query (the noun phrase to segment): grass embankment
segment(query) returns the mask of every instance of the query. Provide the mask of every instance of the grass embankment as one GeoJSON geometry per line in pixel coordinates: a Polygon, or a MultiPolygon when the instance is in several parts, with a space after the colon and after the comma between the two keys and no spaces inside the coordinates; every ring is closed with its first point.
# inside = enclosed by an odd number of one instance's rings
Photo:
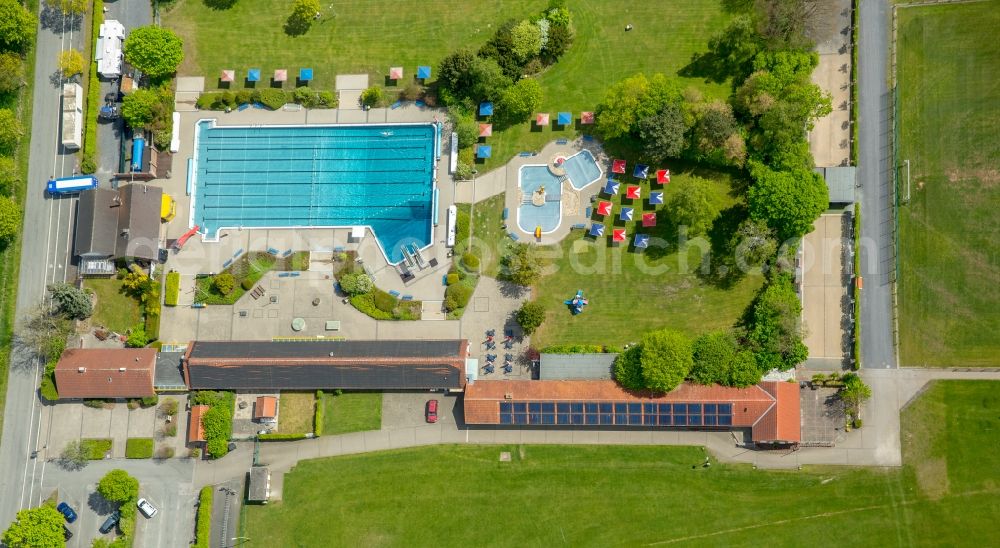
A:
{"type": "Polygon", "coordinates": [[[114,277],[105,279],[95,278],[87,279],[84,284],[85,289],[93,291],[96,297],[94,312],[90,322],[121,334],[141,323],[143,319],[141,304],[133,297],[124,293],[122,281],[114,277]]]}
{"type": "Polygon", "coordinates": [[[338,395],[331,393],[323,394],[323,435],[333,435],[362,431],[379,430],[381,426],[382,393],[350,392],[338,395]]]}
{"type": "Polygon", "coordinates": [[[897,86],[899,91],[899,193],[904,199],[909,191],[910,203],[899,206],[898,295],[901,364],[913,366],[995,366],[1000,364],[1000,284],[1000,227],[995,206],[1000,203],[1000,87],[995,82],[1000,66],[993,35],[1000,26],[1000,12],[995,1],[925,7],[898,8],[897,86]],[[908,191],[905,160],[910,160],[910,182],[908,191]]]}
{"type": "MultiPolygon", "coordinates": [[[[361,3],[343,2],[323,6],[321,19],[303,36],[289,37],[281,30],[290,11],[286,3],[240,2],[228,10],[213,10],[202,2],[191,1],[180,3],[163,14],[163,23],[185,38],[185,59],[179,74],[205,76],[209,87],[216,87],[221,69],[237,69],[240,82],[249,67],[263,67],[265,79],[273,68],[287,68],[292,79],[300,67],[313,67],[315,80],[310,85],[317,89],[334,89],[336,74],[369,73],[371,84],[383,84],[390,66],[404,66],[405,78],[388,90],[402,89],[412,78],[418,65],[432,65],[436,79],[440,60],[462,47],[478,49],[506,19],[534,16],[548,4],[547,0],[506,0],[486,10],[480,3],[457,3],[445,9],[429,9],[427,4],[410,0],[373,0],[361,3]]],[[[704,51],[706,38],[724,26],[729,17],[721,3],[698,0],[675,0],[669,3],[632,0],[597,2],[570,0],[566,3],[573,15],[576,38],[570,49],[558,62],[538,77],[544,92],[541,112],[571,111],[578,119],[580,111],[595,109],[609,85],[638,72],[674,74],[688,63],[694,53],[704,51]],[[626,22],[635,25],[633,30],[625,33],[626,22]]],[[[490,141],[494,156],[478,169],[484,171],[501,165],[520,150],[539,150],[544,143],[559,138],[572,138],[577,132],[574,126],[556,131],[551,127],[534,132],[530,123],[495,132],[490,141]]],[[[727,85],[694,78],[680,81],[700,88],[707,94],[721,98],[730,91],[727,85]]]]}
{"type": "Polygon", "coordinates": [[[995,538],[995,517],[1000,510],[1000,459],[991,442],[1000,426],[996,382],[946,382],[935,386],[903,413],[904,469],[874,469],[839,467],[807,467],[803,470],[767,471],[718,463],[703,469],[704,450],[694,447],[560,446],[437,446],[300,462],[285,478],[282,504],[247,507],[246,535],[261,546],[312,545],[319,538],[335,538],[344,543],[415,546],[438,544],[443,537],[452,545],[486,546],[531,544],[544,545],[631,545],[667,543],[689,546],[744,545],[766,535],[768,546],[822,544],[835,537],[840,545],[993,545],[995,538]],[[512,463],[498,463],[499,451],[511,451],[512,463]]]}
{"type": "MultiPolygon", "coordinates": [[[[512,216],[504,222],[503,215],[505,195],[501,194],[478,202],[473,205],[467,204],[458,204],[457,207],[467,215],[472,211],[471,219],[472,239],[471,249],[467,237],[456,241],[455,252],[456,256],[460,257],[470,250],[480,258],[480,270],[482,274],[493,277],[497,276],[499,269],[499,259],[511,242],[507,237],[502,224],[515,222],[512,216]]],[[[516,212],[508,212],[513,216],[516,212]]]]}

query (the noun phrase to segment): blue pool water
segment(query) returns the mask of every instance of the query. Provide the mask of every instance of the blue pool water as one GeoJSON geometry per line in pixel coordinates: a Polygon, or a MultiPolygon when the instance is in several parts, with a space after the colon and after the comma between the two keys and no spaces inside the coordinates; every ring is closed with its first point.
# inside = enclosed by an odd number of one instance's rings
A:
{"type": "Polygon", "coordinates": [[[602,172],[591,152],[587,150],[583,150],[566,159],[563,166],[569,179],[571,184],[575,189],[580,190],[602,178],[602,172]]]}
{"type": "Polygon", "coordinates": [[[522,192],[522,201],[518,209],[518,225],[522,231],[533,234],[536,227],[540,227],[543,233],[551,232],[559,226],[561,219],[561,184],[559,178],[551,174],[547,166],[543,165],[525,165],[520,168],[519,175],[519,182],[522,192]],[[531,200],[533,193],[541,187],[545,187],[546,199],[543,206],[534,206],[531,200]]]}
{"type": "Polygon", "coordinates": [[[435,130],[434,125],[405,125],[216,127],[212,121],[199,121],[196,133],[196,158],[193,168],[195,187],[193,220],[210,238],[221,228],[370,226],[391,263],[403,260],[402,244],[423,248],[431,242],[431,227],[435,130]]]}

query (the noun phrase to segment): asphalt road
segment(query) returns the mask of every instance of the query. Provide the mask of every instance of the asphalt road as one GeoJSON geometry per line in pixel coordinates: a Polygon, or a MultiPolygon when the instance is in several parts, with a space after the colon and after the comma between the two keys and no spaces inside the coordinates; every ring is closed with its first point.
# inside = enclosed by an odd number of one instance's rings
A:
{"type": "MultiPolygon", "coordinates": [[[[58,52],[71,47],[81,48],[83,36],[79,27],[57,28],[63,26],[60,19],[42,18],[38,31],[30,151],[29,177],[25,204],[22,252],[16,310],[20,315],[37,305],[43,299],[46,284],[65,279],[69,265],[69,246],[72,216],[77,199],[72,197],[50,199],[45,194],[45,183],[50,176],[70,175],[76,167],[76,160],[59,145],[59,114],[61,103],[61,82],[52,76],[57,73],[58,52]]],[[[19,509],[36,504],[43,498],[37,486],[41,465],[39,460],[30,458],[31,452],[37,448],[39,407],[36,390],[40,365],[35,357],[15,349],[12,353],[2,441],[0,445],[0,497],[0,523],[5,528],[19,509]]]]}
{"type": "MultiPolygon", "coordinates": [[[[72,233],[77,197],[52,198],[45,195],[45,183],[50,178],[71,175],[78,169],[76,156],[63,149],[60,143],[61,82],[57,75],[57,56],[63,50],[82,47],[87,30],[79,24],[73,25],[62,17],[42,12],[37,36],[28,189],[25,199],[24,225],[16,311],[20,317],[44,300],[46,284],[74,278],[75,272],[71,263],[72,233]]],[[[40,484],[46,457],[57,456],[61,449],[40,447],[38,440],[39,404],[36,391],[41,363],[32,355],[16,348],[12,352],[3,432],[0,448],[0,528],[6,528],[20,509],[36,505],[45,498],[40,484]],[[31,459],[31,452],[39,450],[37,459],[31,459]]],[[[145,0],[122,0],[108,4],[108,18],[114,18],[120,13],[127,25],[147,24],[151,19],[150,3],[145,0]]],[[[110,186],[110,169],[103,165],[97,174],[103,186],[110,186]]]]}
{"type": "Polygon", "coordinates": [[[888,139],[891,131],[889,93],[887,86],[889,19],[891,14],[887,0],[862,0],[860,4],[858,59],[858,160],[858,180],[861,185],[862,224],[861,259],[861,270],[864,282],[861,298],[862,363],[864,368],[897,368],[893,339],[892,290],[891,277],[895,259],[892,231],[892,157],[888,139]]]}

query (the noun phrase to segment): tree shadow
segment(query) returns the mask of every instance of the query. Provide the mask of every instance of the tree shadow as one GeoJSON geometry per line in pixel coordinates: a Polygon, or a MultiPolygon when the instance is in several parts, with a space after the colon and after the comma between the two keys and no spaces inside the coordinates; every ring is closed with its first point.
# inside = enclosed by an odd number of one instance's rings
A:
{"type": "Polygon", "coordinates": [[[498,279],[497,282],[498,289],[503,296],[509,298],[522,298],[528,293],[529,289],[525,287],[509,281],[498,279]]]}
{"type": "Polygon", "coordinates": [[[99,515],[110,515],[117,507],[115,504],[108,501],[102,496],[98,492],[94,491],[88,497],[87,504],[90,509],[99,515]]]}
{"type": "Polygon", "coordinates": [[[287,19],[283,27],[284,32],[289,36],[300,36],[305,34],[310,28],[313,20],[292,14],[287,19]]]}
{"type": "Polygon", "coordinates": [[[39,20],[43,29],[48,29],[55,33],[63,33],[69,31],[77,31],[82,27],[83,14],[65,13],[58,7],[44,3],[39,15],[39,20]]]}
{"type": "Polygon", "coordinates": [[[710,51],[706,52],[693,54],[689,63],[678,70],[677,75],[687,78],[703,78],[706,82],[717,83],[723,83],[732,76],[728,66],[713,52],[710,51]]]}
{"type": "Polygon", "coordinates": [[[739,226],[749,215],[745,207],[741,204],[736,204],[722,211],[715,220],[707,235],[711,246],[711,256],[706,259],[708,263],[706,268],[699,269],[698,276],[704,282],[721,289],[726,289],[730,288],[745,277],[746,272],[736,263],[735,250],[731,244],[739,226]]]}
{"type": "Polygon", "coordinates": [[[61,70],[57,70],[49,76],[49,80],[51,85],[56,88],[60,88],[63,84],[69,82],[70,80],[63,77],[63,74],[61,70]]]}

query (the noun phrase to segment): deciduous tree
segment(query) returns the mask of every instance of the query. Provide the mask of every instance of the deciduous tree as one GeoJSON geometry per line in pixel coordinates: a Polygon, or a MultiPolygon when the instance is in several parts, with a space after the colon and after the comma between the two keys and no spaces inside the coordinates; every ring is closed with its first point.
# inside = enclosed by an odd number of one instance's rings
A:
{"type": "Polygon", "coordinates": [[[650,389],[662,392],[669,392],[678,386],[688,375],[693,364],[691,343],[686,336],[679,332],[670,330],[661,330],[647,333],[642,337],[642,350],[640,359],[645,386],[650,389]]]}
{"type": "Polygon", "coordinates": [[[776,231],[780,240],[801,236],[811,231],[813,223],[829,205],[829,193],[825,182],[820,175],[808,170],[784,171],[775,171],[758,162],[751,162],[750,171],[753,182],[748,191],[747,201],[752,218],[764,222],[776,231]]]}
{"type": "Polygon", "coordinates": [[[304,34],[308,31],[315,20],[319,18],[321,6],[318,0],[295,0],[292,7],[292,11],[285,23],[285,32],[292,36],[296,36],[304,34]]]}
{"type": "Polygon", "coordinates": [[[60,53],[58,61],[59,68],[66,79],[82,73],[84,69],[84,60],[82,54],[77,49],[69,49],[60,53]]]}
{"type": "Polygon", "coordinates": [[[718,207],[713,200],[713,193],[707,180],[693,176],[674,184],[679,187],[666,205],[666,210],[670,218],[679,225],[688,227],[689,235],[699,235],[707,232],[718,215],[718,207]]]}
{"type": "Polygon", "coordinates": [[[538,259],[533,250],[533,246],[529,246],[524,244],[519,244],[514,247],[512,251],[503,257],[501,261],[501,276],[505,279],[521,286],[529,286],[535,283],[541,275],[541,266],[538,259]]]}
{"type": "Polygon", "coordinates": [[[12,52],[0,53],[0,94],[10,93],[17,90],[24,85],[24,67],[20,55],[12,52]]]}
{"type": "Polygon", "coordinates": [[[772,369],[789,370],[808,358],[808,351],[802,341],[801,320],[801,303],[792,283],[791,277],[785,273],[773,277],[758,296],[753,306],[749,323],[747,337],[761,371],[765,372],[772,369]]]}
{"type": "Polygon", "coordinates": [[[757,363],[756,358],[753,352],[747,350],[743,350],[736,353],[730,364],[728,379],[723,384],[733,387],[744,388],[758,383],[762,380],[763,373],[757,363]]]}
{"type": "Polygon", "coordinates": [[[777,249],[777,243],[774,237],[774,231],[768,227],[766,223],[760,220],[747,219],[740,224],[731,241],[731,247],[735,255],[736,264],[741,267],[758,267],[773,256],[777,249]]]}
{"type": "Polygon", "coordinates": [[[23,127],[13,111],[9,109],[0,109],[0,154],[9,154],[14,151],[23,135],[23,127]]]}
{"type": "Polygon", "coordinates": [[[538,25],[527,20],[523,20],[513,27],[511,31],[511,40],[513,49],[513,53],[521,65],[540,53],[542,46],[542,37],[538,25]]]}
{"type": "Polygon", "coordinates": [[[87,8],[93,3],[87,0],[58,0],[58,7],[62,12],[67,14],[82,15],[87,12],[87,8]]]}
{"type": "Polygon", "coordinates": [[[147,127],[152,123],[156,115],[156,111],[160,103],[160,95],[154,90],[146,88],[142,88],[134,91],[123,98],[121,110],[122,117],[130,127],[138,129],[147,127]]]}
{"type": "Polygon", "coordinates": [[[137,28],[131,31],[124,43],[124,51],[125,59],[132,65],[154,80],[166,77],[174,73],[183,59],[183,42],[173,31],[163,27],[151,25],[137,28]]]}
{"type": "Polygon", "coordinates": [[[37,23],[36,17],[28,10],[22,4],[19,0],[0,0],[0,50],[20,52],[26,51],[31,44],[33,40],[37,23]]]}
{"type": "Polygon", "coordinates": [[[700,384],[727,384],[730,377],[730,369],[737,350],[735,339],[728,333],[724,331],[714,331],[702,335],[695,340],[692,346],[693,356],[693,364],[690,374],[691,380],[700,384]]]}
{"type": "Polygon", "coordinates": [[[21,179],[21,173],[14,159],[9,157],[0,156],[0,194],[5,196],[11,194],[13,190],[17,187],[21,179]]]}
{"type": "Polygon", "coordinates": [[[63,527],[64,517],[52,505],[44,504],[38,507],[26,509],[19,511],[14,521],[3,534],[3,543],[10,548],[60,547],[65,545],[63,527]]]}
{"type": "Polygon", "coordinates": [[[130,475],[125,470],[119,469],[115,469],[108,472],[99,482],[97,486],[97,492],[106,500],[110,502],[124,503],[135,500],[138,496],[139,484],[138,480],[130,475]]]}
{"type": "Polygon", "coordinates": [[[633,345],[618,355],[614,364],[614,376],[616,381],[625,388],[632,390],[640,390],[645,388],[645,381],[643,374],[641,359],[641,345],[633,345]]]}
{"type": "Polygon", "coordinates": [[[860,406],[871,397],[872,393],[871,389],[856,373],[847,373],[843,379],[844,385],[841,389],[838,394],[841,399],[853,412],[854,416],[860,416],[860,406]]]}
{"type": "Polygon", "coordinates": [[[6,243],[16,238],[20,231],[22,215],[20,207],[14,200],[7,196],[0,196],[0,243],[6,243]]]}
{"type": "Polygon", "coordinates": [[[502,92],[496,106],[496,119],[504,127],[529,120],[533,112],[539,108],[542,102],[543,94],[540,84],[532,78],[524,78],[502,92]]]}
{"type": "Polygon", "coordinates": [[[531,335],[543,322],[545,318],[545,308],[542,303],[535,301],[528,301],[523,304],[516,314],[516,318],[519,324],[526,335],[531,335]]]}
{"type": "Polygon", "coordinates": [[[686,135],[687,127],[682,109],[677,104],[669,104],[658,113],[639,120],[639,135],[643,145],[643,151],[648,158],[655,163],[659,163],[669,158],[679,158],[683,152],[686,145],[686,135]]]}

